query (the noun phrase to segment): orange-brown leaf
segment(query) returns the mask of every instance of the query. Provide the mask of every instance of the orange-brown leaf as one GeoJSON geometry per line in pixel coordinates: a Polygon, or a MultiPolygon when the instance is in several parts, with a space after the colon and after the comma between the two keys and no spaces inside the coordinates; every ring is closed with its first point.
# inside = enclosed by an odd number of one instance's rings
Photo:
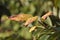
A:
{"type": "Polygon", "coordinates": [[[30,18],[26,21],[24,25],[26,25],[24,26],[28,25],[33,22],[39,17],[37,16],[30,18]]]}
{"type": "Polygon", "coordinates": [[[25,21],[29,18],[33,16],[29,14],[18,14],[18,15],[10,17],[11,20],[18,21],[25,21]]]}
{"type": "Polygon", "coordinates": [[[52,12],[50,11],[41,17],[43,18],[41,19],[45,20],[48,16],[52,15],[52,12]]]}

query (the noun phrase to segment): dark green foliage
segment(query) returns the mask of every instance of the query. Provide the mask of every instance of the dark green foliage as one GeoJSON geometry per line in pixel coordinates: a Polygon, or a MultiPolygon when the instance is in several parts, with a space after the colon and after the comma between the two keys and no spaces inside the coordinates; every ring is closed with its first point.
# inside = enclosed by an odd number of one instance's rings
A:
{"type": "Polygon", "coordinates": [[[60,40],[60,0],[0,0],[0,16],[1,21],[3,22],[0,24],[0,40],[60,40]],[[24,26],[24,23],[26,22],[21,22],[13,21],[7,18],[9,16],[20,14],[20,13],[29,14],[31,14],[33,16],[38,16],[38,19],[34,22],[28,25],[29,26],[24,26]],[[46,21],[45,19],[43,23],[42,20],[40,20],[42,16],[46,14],[48,11],[52,11],[54,13],[52,15],[46,18],[46,21]],[[35,30],[34,28],[34,31],[30,32],[29,31],[31,27],[34,27],[32,26],[37,26],[35,30]],[[1,16],[4,15],[5,14],[5,15],[9,15],[8,16],[1,16]],[[3,18],[1,19],[2,18],[1,17],[3,18]]]}

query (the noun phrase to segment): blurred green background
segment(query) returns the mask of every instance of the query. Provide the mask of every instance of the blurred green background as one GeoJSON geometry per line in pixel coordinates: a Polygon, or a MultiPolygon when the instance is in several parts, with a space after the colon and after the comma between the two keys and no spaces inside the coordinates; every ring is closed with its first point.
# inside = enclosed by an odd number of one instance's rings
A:
{"type": "MultiPolygon", "coordinates": [[[[2,12],[1,11],[0,15],[2,15],[1,17],[1,21],[2,21],[0,25],[0,40],[60,40],[60,0],[0,0],[0,4],[1,6],[4,5],[3,8],[7,7],[6,8],[7,10],[9,10],[10,13],[8,13],[8,11],[7,12],[7,13],[3,11],[2,12]],[[47,19],[43,22],[42,23],[44,24],[39,23],[39,21],[37,20],[33,23],[29,24],[29,26],[25,27],[23,24],[25,23],[23,22],[11,21],[9,18],[8,20],[6,15],[5,17],[6,14],[13,16],[11,15],[16,15],[22,13],[26,14],[31,14],[33,16],[38,16],[38,20],[39,19],[47,12],[49,11],[52,11],[53,13],[51,16],[47,17],[47,19]],[[32,26],[37,26],[36,30],[35,28],[34,31],[30,32],[29,31],[31,27],[34,27],[32,26]],[[46,25],[46,29],[45,27],[46,25]],[[4,14],[5,14],[5,15],[4,16],[4,14]],[[3,12],[3,14],[2,13],[3,12]]],[[[5,9],[0,9],[0,11],[3,10],[5,9]]],[[[0,6],[0,8],[1,8],[1,7],[0,6]]],[[[28,16],[29,16],[30,15],[28,15],[28,16]]]]}

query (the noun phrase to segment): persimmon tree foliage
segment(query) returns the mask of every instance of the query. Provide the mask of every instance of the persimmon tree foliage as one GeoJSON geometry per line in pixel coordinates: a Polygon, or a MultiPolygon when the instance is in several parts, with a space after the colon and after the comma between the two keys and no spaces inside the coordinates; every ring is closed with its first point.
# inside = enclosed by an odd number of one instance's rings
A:
{"type": "Polygon", "coordinates": [[[7,12],[9,11],[4,12],[3,10],[0,14],[1,14],[1,19],[0,17],[1,21],[0,19],[1,22],[0,27],[0,40],[60,40],[60,0],[0,0],[0,5],[5,5],[3,6],[7,8],[7,10],[9,10],[10,13],[7,12]],[[11,14],[9,15],[12,15],[8,17],[7,15],[11,14]],[[3,16],[2,14],[3,12],[3,16]]]}

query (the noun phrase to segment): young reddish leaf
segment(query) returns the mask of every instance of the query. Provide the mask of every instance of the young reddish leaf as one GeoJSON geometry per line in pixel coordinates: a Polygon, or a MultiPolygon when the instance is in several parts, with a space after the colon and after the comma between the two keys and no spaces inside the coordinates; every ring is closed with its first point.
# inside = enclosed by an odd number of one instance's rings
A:
{"type": "Polygon", "coordinates": [[[48,16],[52,15],[52,12],[50,11],[41,17],[43,18],[41,19],[45,20],[48,16]]]}
{"type": "Polygon", "coordinates": [[[19,21],[25,21],[29,18],[33,16],[29,14],[20,14],[10,17],[10,20],[19,21]]]}
{"type": "Polygon", "coordinates": [[[38,17],[39,16],[35,16],[35,17],[30,18],[26,21],[24,25],[26,26],[35,21],[38,17]]]}

